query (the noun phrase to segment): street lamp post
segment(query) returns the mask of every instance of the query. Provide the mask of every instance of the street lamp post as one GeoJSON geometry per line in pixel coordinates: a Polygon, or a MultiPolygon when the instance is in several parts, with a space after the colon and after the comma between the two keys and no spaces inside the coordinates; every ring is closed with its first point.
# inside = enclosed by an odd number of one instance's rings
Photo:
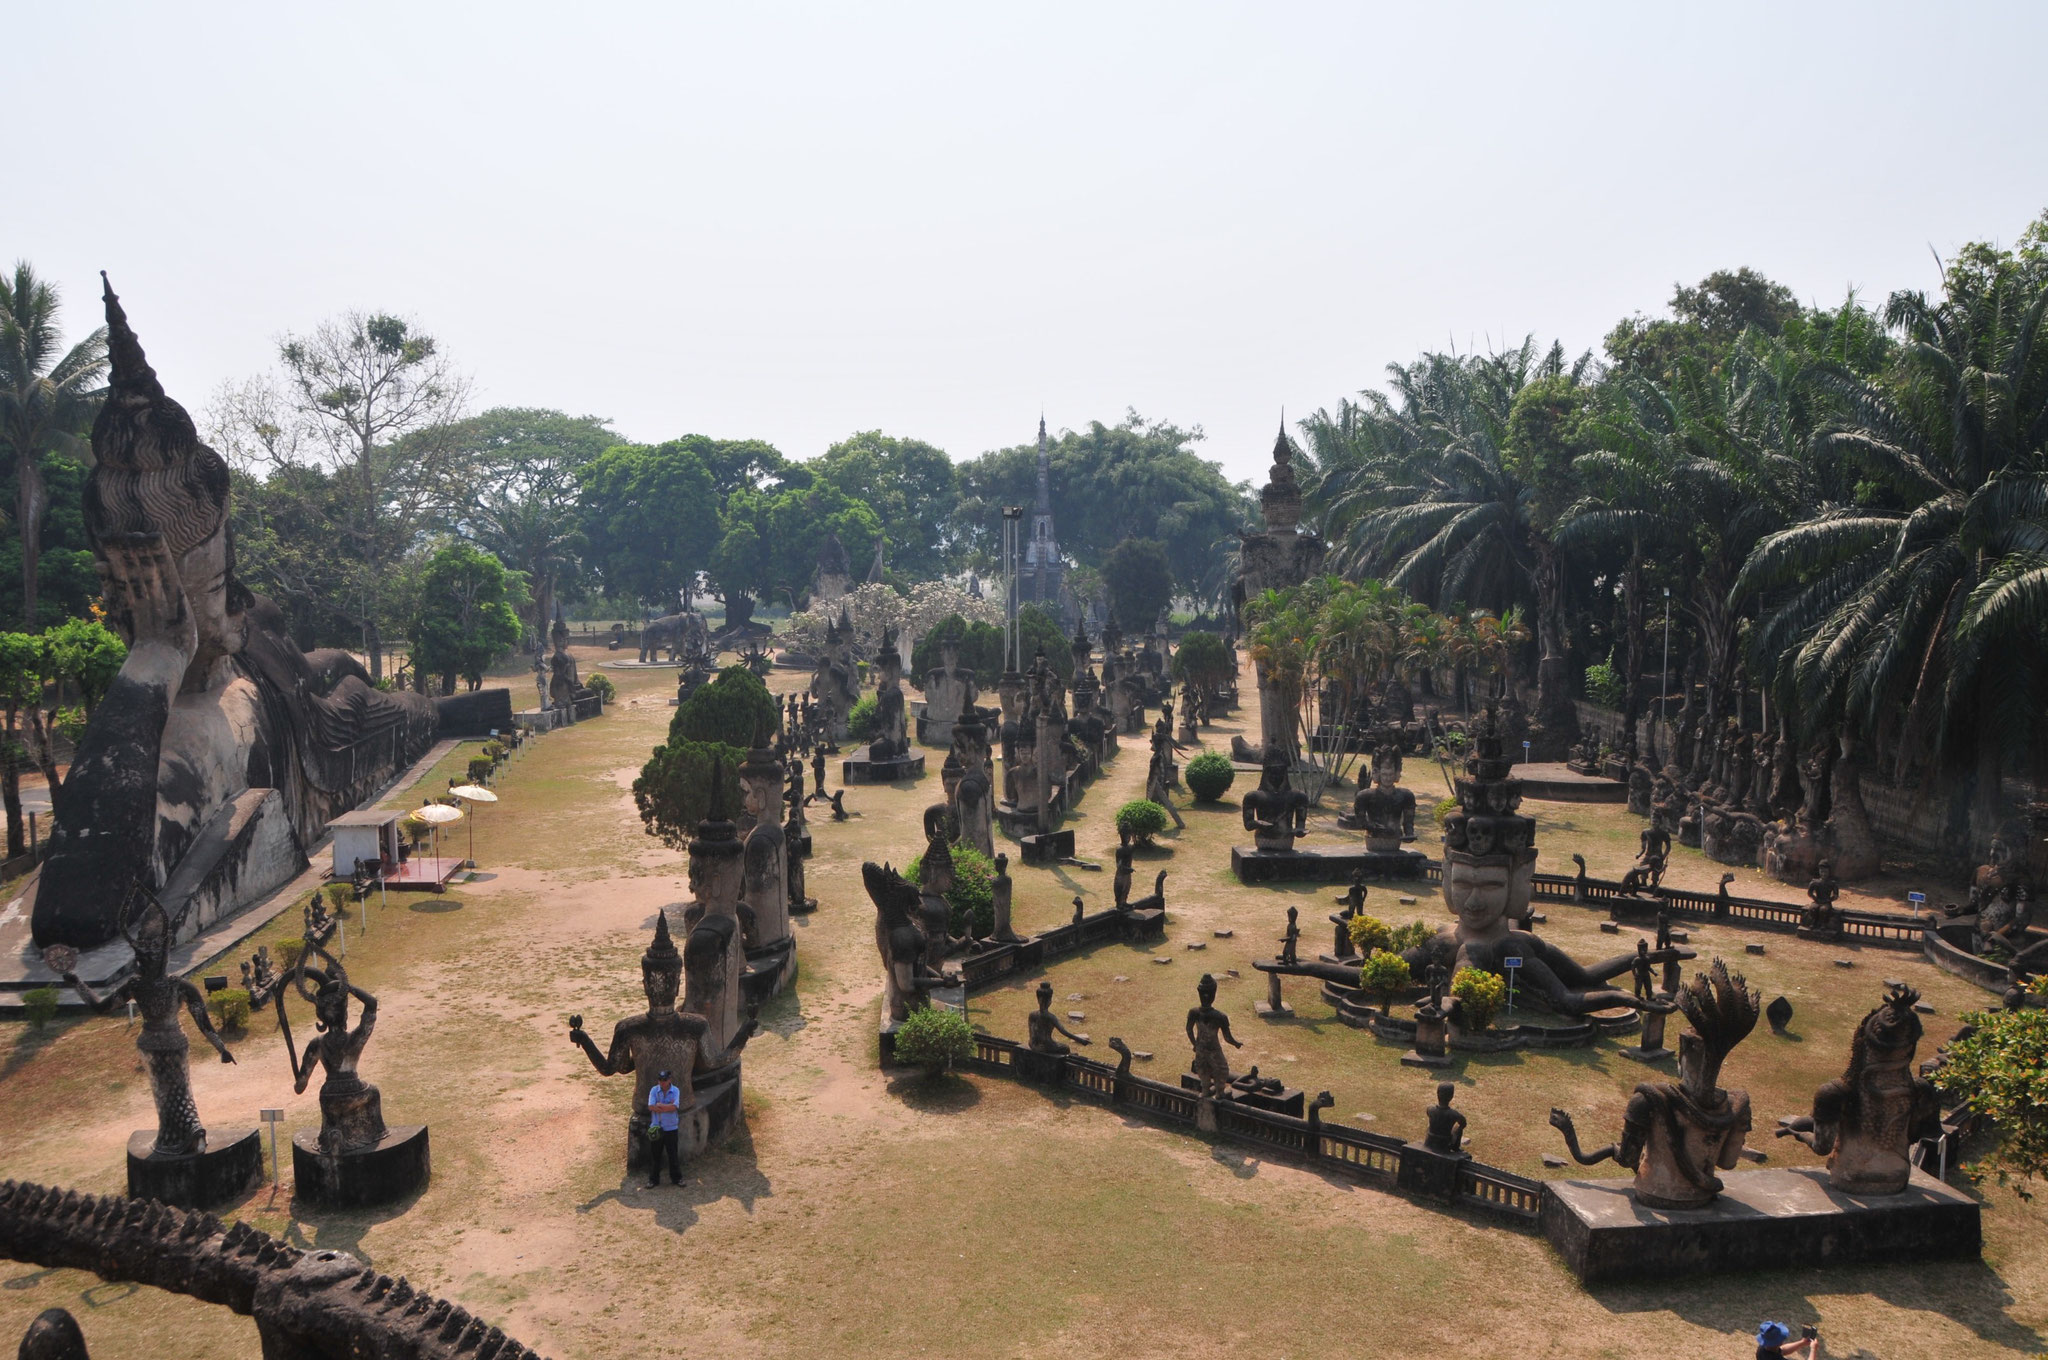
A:
{"type": "Polygon", "coordinates": [[[1660,701],[1659,726],[1665,740],[1669,741],[1668,722],[1668,688],[1670,633],[1670,590],[1668,586],[1663,588],[1664,607],[1663,644],[1663,659],[1660,683],[1660,701]]]}
{"type": "Polygon", "coordinates": [[[1023,513],[1022,506],[1004,506],[1002,510],[1003,528],[1003,552],[1006,589],[1005,669],[1014,671],[1021,670],[1020,658],[1017,653],[1019,642],[1017,636],[1017,611],[1018,605],[1017,562],[1020,526],[1023,513]]]}

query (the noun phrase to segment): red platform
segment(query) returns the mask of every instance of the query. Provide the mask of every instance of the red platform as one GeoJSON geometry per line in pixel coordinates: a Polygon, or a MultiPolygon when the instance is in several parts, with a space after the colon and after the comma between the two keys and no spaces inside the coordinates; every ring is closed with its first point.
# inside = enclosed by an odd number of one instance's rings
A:
{"type": "Polygon", "coordinates": [[[383,872],[382,882],[387,890],[415,890],[444,891],[447,883],[466,869],[466,861],[458,857],[413,856],[395,868],[387,866],[383,872]]]}

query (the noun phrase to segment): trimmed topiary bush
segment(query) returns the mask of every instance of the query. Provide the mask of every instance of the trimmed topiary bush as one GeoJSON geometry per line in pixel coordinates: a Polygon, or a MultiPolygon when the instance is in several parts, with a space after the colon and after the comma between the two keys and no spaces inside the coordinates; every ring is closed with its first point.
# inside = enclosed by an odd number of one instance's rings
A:
{"type": "Polygon", "coordinates": [[[277,965],[281,974],[290,972],[297,964],[304,950],[304,942],[299,939],[287,939],[278,943],[273,951],[277,959],[277,965]]]}
{"type": "Polygon", "coordinates": [[[40,1030],[51,1022],[57,1013],[59,998],[58,988],[52,986],[33,988],[25,992],[22,998],[26,1017],[31,1027],[40,1030]]]}
{"type": "Polygon", "coordinates": [[[928,1075],[935,1076],[945,1071],[951,1064],[971,1058],[975,1051],[971,1026],[964,1016],[953,1010],[927,1007],[912,1012],[899,1026],[894,1037],[894,1057],[897,1064],[923,1068],[928,1075]]]}
{"type": "Polygon", "coordinates": [[[1347,932],[1353,947],[1360,956],[1367,956],[1390,947],[1392,932],[1385,922],[1374,916],[1361,914],[1351,917],[1347,924],[1347,932]]]}
{"type": "Polygon", "coordinates": [[[1448,797],[1433,804],[1432,815],[1440,827],[1449,815],[1457,810],[1459,805],[1455,797],[1448,797]]]}
{"type": "Polygon", "coordinates": [[[617,691],[615,686],[608,677],[600,673],[594,673],[587,679],[587,687],[607,706],[616,700],[617,691]]]}
{"type": "Polygon", "coordinates": [[[1418,919],[1403,926],[1393,928],[1386,948],[1395,953],[1402,953],[1420,946],[1436,936],[1438,928],[1426,921],[1418,919]]]}
{"type": "Polygon", "coordinates": [[[1390,1014],[1391,1000],[1406,988],[1410,981],[1410,969],[1406,960],[1398,954],[1382,949],[1373,952],[1363,961],[1360,971],[1360,984],[1363,991],[1381,1002],[1383,1015],[1390,1014]]]}
{"type": "Polygon", "coordinates": [[[861,695],[848,711],[848,734],[850,739],[857,742],[871,742],[877,734],[879,723],[879,698],[875,692],[870,691],[861,695]]]}
{"type": "MultiPolygon", "coordinates": [[[[954,888],[945,895],[950,908],[949,929],[954,934],[965,933],[971,919],[976,936],[986,936],[993,928],[993,883],[996,875],[993,862],[972,846],[953,845],[949,847],[954,869],[954,888]]],[[[902,870],[904,877],[914,883],[920,878],[922,859],[921,854],[908,862],[902,870]]]]}
{"type": "Polygon", "coordinates": [[[742,750],[751,748],[757,733],[775,733],[779,727],[780,706],[761,680],[743,664],[725,667],[710,683],[701,687],[677,709],[669,730],[670,738],[702,743],[717,742],[742,750]]]}
{"type": "Polygon", "coordinates": [[[324,885],[323,890],[328,899],[329,914],[341,919],[348,919],[347,908],[356,900],[353,885],[347,882],[335,882],[324,885]]]}
{"type": "Polygon", "coordinates": [[[1115,814],[1115,825],[1120,835],[1139,845],[1149,845],[1152,837],[1163,832],[1168,824],[1168,817],[1165,809],[1158,804],[1145,799],[1135,799],[1121,806],[1115,814]]]}
{"type": "Polygon", "coordinates": [[[487,756],[480,755],[469,760],[467,766],[467,775],[470,783],[479,785],[487,782],[495,769],[495,762],[487,756]]]}
{"type": "Polygon", "coordinates": [[[1183,777],[1190,791],[1198,801],[1211,802],[1220,799],[1233,783],[1236,772],[1229,759],[1219,752],[1206,752],[1192,758],[1184,768],[1183,777]]]}
{"type": "Polygon", "coordinates": [[[1483,969],[1468,967],[1458,970],[1451,983],[1450,994],[1462,1004],[1464,1028],[1475,1033],[1486,1030],[1498,1012],[1506,994],[1505,980],[1498,975],[1483,969]]]}
{"type": "Polygon", "coordinates": [[[672,849],[685,850],[710,808],[711,776],[715,761],[723,764],[726,817],[737,815],[743,805],[737,773],[745,752],[730,745],[672,737],[666,745],[655,748],[631,790],[646,830],[672,849]]]}
{"type": "Polygon", "coordinates": [[[245,1027],[251,1015],[251,997],[247,990],[239,988],[228,988],[208,995],[206,1004],[218,1027],[224,1031],[239,1031],[245,1027]]]}

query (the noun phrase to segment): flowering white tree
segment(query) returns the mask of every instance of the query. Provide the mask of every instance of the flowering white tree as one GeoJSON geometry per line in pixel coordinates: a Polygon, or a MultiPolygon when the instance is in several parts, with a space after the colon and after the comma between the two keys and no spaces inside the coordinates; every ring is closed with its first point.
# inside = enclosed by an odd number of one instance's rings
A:
{"type": "Polygon", "coordinates": [[[996,601],[972,596],[958,586],[944,582],[924,582],[913,587],[907,597],[880,583],[862,584],[846,594],[814,609],[792,613],[783,635],[789,648],[814,655],[821,646],[828,623],[836,623],[843,608],[854,629],[854,656],[865,660],[878,654],[885,630],[896,628],[900,644],[906,651],[927,631],[954,613],[969,622],[1002,623],[1003,610],[996,601]]]}

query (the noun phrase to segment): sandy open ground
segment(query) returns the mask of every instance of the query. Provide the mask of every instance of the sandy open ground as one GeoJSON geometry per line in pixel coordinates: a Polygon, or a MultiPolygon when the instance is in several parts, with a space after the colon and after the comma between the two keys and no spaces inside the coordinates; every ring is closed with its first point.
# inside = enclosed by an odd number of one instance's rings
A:
{"type": "MultiPolygon", "coordinates": [[[[769,1007],[745,1058],[747,1132],[676,1187],[649,1190],[622,1175],[626,1079],[601,1079],[566,1039],[573,1011],[603,1040],[614,1020],[642,1008],[637,967],[655,911],[685,898],[683,858],[643,834],[628,787],[671,716],[672,671],[613,672],[622,700],[605,718],[537,741],[511,765],[474,831],[482,878],[444,897],[394,897],[348,928],[350,976],[380,996],[380,1025],[362,1064],[391,1122],[431,1125],[435,1176],[416,1200],[361,1215],[300,1211],[286,1182],[226,1211],[302,1244],[339,1247],[459,1302],[554,1357],[932,1355],[1740,1356],[1759,1317],[1820,1324],[1832,1355],[1965,1357],[2040,1353],[2048,1320],[2048,1263],[2039,1208],[1987,1185],[1985,1258],[1582,1290],[1539,1238],[1151,1127],[994,1078],[885,1079],[873,1062],[880,979],[860,861],[916,855],[920,811],[939,796],[936,751],[918,785],[849,790],[847,824],[816,818],[808,887],[822,909],[798,922],[800,979],[769,1007]]],[[[1244,774],[1224,807],[1192,808],[1139,875],[1168,867],[1169,939],[1159,949],[1102,948],[1049,970],[1072,1028],[1158,1054],[1143,1070],[1170,1081],[1187,1060],[1179,1026],[1200,971],[1216,972],[1248,1064],[1338,1100],[1332,1117],[1414,1137],[1435,1076],[1399,1068],[1398,1049],[1339,1023],[1308,981],[1287,983],[1296,1019],[1268,1025],[1251,1011],[1289,903],[1302,907],[1305,953],[1327,948],[1330,888],[1242,889],[1227,871],[1244,774]]],[[[1796,1005],[1788,1036],[1760,1032],[1731,1057],[1724,1080],[1750,1089],[1772,1163],[1813,1161],[1767,1129],[1843,1066],[1851,1024],[1878,999],[1884,978],[1909,979],[1935,1006],[1923,1055],[1988,997],[1904,952],[1817,946],[1720,927],[1692,931],[1702,960],[1723,953],[1764,993],[1796,1005]]],[[[123,1189],[122,1148],[130,1130],[154,1123],[147,1083],[122,1020],[0,1026],[0,1174],[107,1192],[123,1189]]],[[[1533,1176],[1556,1143],[1543,1112],[1561,1104],[1603,1142],[1642,1071],[1609,1042],[1578,1052],[1462,1057],[1452,1071],[1481,1159],[1533,1176]]],[[[75,1311],[99,1360],[254,1357],[254,1326],[208,1305],[80,1275],[0,1262],[0,1346],[50,1305],[75,1311]]],[[[1072,823],[1101,870],[1017,868],[1017,925],[1026,931],[1108,903],[1112,811],[1143,788],[1144,747],[1129,743],[1072,823]]],[[[281,1037],[267,1014],[232,1041],[236,1065],[194,1059],[195,1093],[210,1124],[251,1124],[259,1106],[284,1105],[288,1129],[318,1124],[315,1092],[292,1096],[281,1037]]],[[[1576,849],[1596,875],[1619,875],[1641,825],[1618,806],[1535,804],[1543,868],[1568,871],[1576,849]]],[[[1553,904],[1544,932],[1584,959],[1620,952],[1635,938],[1600,934],[1595,913],[1553,904]]],[[[974,999],[976,1023],[1020,1036],[1036,973],[974,999]]],[[[1433,889],[1374,890],[1371,910],[1394,921],[1443,914],[1433,889]]],[[[1679,849],[1671,881],[1710,889],[1721,868],[1679,849]]],[[[1411,763],[1407,780],[1426,806],[1442,795],[1436,767],[1411,763]]],[[[1734,891],[1798,896],[1748,870],[1734,891]]],[[[1235,718],[1203,733],[1213,747],[1244,728],[1235,718]]],[[[245,945],[286,939],[294,912],[245,945]]],[[[1889,906],[1909,884],[1871,884],[1889,906]]],[[[1314,837],[1337,838],[1326,812],[1314,837]]]]}

